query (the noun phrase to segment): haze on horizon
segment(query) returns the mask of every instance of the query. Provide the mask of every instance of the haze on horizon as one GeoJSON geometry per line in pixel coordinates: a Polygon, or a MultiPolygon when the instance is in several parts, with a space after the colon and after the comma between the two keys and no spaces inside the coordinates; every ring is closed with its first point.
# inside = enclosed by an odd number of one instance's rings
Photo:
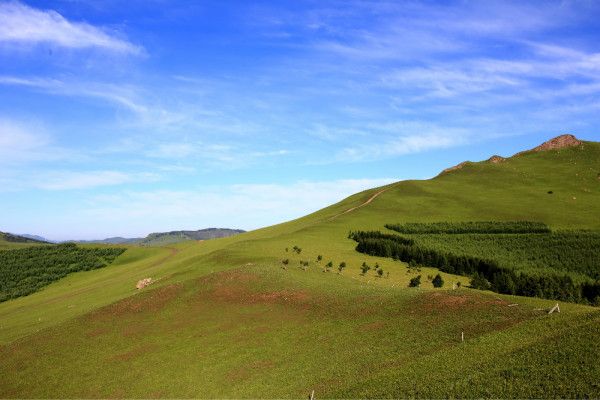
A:
{"type": "Polygon", "coordinates": [[[579,1],[526,2],[363,2],[359,1],[293,2],[221,2],[103,1],[0,1],[0,231],[35,234],[55,240],[145,236],[148,232],[215,227],[252,229],[295,218],[328,205],[358,191],[405,178],[430,178],[446,167],[467,159],[480,160],[495,154],[507,156],[567,132],[585,140],[600,140],[600,3],[579,1]]]}

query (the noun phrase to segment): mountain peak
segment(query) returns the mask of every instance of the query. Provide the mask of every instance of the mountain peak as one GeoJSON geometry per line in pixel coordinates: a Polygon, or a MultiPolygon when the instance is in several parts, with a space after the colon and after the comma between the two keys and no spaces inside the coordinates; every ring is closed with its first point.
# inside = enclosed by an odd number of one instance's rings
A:
{"type": "Polygon", "coordinates": [[[534,152],[538,152],[551,150],[555,150],[570,147],[580,146],[583,142],[578,139],[572,134],[564,134],[553,138],[532,149],[523,151],[517,153],[512,157],[534,152]]]}
{"type": "Polygon", "coordinates": [[[563,134],[547,141],[538,146],[531,150],[536,152],[550,150],[559,149],[561,148],[578,146],[583,143],[572,134],[563,134]]]}

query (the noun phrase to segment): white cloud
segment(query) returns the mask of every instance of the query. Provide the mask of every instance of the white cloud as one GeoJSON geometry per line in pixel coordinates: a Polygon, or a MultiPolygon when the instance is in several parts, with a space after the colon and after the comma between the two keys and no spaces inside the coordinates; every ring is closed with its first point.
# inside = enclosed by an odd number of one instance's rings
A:
{"type": "Polygon", "coordinates": [[[83,22],[71,22],[58,13],[52,10],[39,10],[18,2],[11,2],[0,3],[0,42],[37,44],[38,43],[50,43],[57,46],[74,49],[93,48],[98,48],[120,53],[139,54],[143,52],[142,48],[90,24],[83,22]]]}
{"type": "Polygon", "coordinates": [[[24,123],[0,116],[0,165],[19,165],[34,161],[52,161],[62,159],[68,155],[66,150],[53,145],[50,137],[41,126],[33,123],[24,123]]]}
{"type": "Polygon", "coordinates": [[[154,181],[158,178],[157,175],[149,173],[126,173],[119,171],[101,170],[99,171],[87,171],[83,172],[63,171],[53,171],[39,174],[40,176],[33,182],[33,186],[40,189],[49,190],[60,190],[87,189],[104,186],[113,186],[128,183],[134,183],[154,181]]]}
{"type": "Polygon", "coordinates": [[[336,156],[337,161],[351,161],[374,160],[382,158],[386,158],[463,145],[471,139],[471,135],[468,129],[456,128],[447,128],[412,122],[407,123],[391,123],[371,124],[368,128],[372,131],[377,131],[382,138],[372,143],[348,147],[341,150],[336,156]]]}
{"type": "Polygon", "coordinates": [[[48,139],[45,135],[37,134],[32,132],[24,126],[11,120],[5,119],[0,119],[0,151],[3,158],[10,156],[11,153],[25,151],[41,147],[47,144],[48,139]]]}
{"type": "Polygon", "coordinates": [[[393,182],[397,180],[393,178],[359,179],[328,181],[301,181],[288,184],[242,184],[223,187],[209,187],[198,190],[175,191],[163,190],[140,192],[127,191],[117,195],[97,196],[86,206],[86,210],[77,213],[78,227],[85,226],[84,221],[93,221],[94,229],[89,235],[95,237],[99,235],[139,235],[154,231],[177,229],[197,229],[213,226],[235,227],[245,229],[253,229],[300,217],[339,201],[348,196],[361,191],[393,182]]]}

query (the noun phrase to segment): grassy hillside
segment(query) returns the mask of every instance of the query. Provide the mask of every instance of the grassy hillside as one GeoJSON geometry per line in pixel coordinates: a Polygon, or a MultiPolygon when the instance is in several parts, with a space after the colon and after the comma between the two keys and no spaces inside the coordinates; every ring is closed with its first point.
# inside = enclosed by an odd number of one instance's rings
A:
{"type": "MultiPolygon", "coordinates": [[[[586,142],[580,147],[526,154],[498,163],[474,163],[427,181],[407,181],[359,193],[337,204],[297,220],[224,239],[183,243],[167,248],[130,248],[114,264],[100,270],[76,273],[32,295],[0,304],[0,358],[0,397],[306,397],[314,388],[317,397],[485,397],[600,397],[600,389],[596,384],[600,310],[589,306],[561,303],[561,314],[546,314],[553,301],[502,295],[465,288],[469,278],[442,274],[446,283],[461,282],[464,287],[454,291],[449,284],[437,290],[427,281],[418,289],[407,289],[407,283],[416,274],[401,262],[356,253],[355,242],[347,238],[349,230],[384,230],[387,223],[448,221],[527,220],[542,221],[554,229],[600,229],[600,144],[586,142]],[[379,263],[387,275],[379,279],[373,271],[362,277],[359,266],[364,262],[379,263]],[[322,271],[330,259],[336,267],[343,260],[349,265],[341,274],[322,271]],[[160,280],[142,291],[135,290],[135,281],[147,277],[160,280]],[[302,248],[300,255],[291,251],[293,245],[302,248]],[[301,269],[300,261],[309,261],[308,269],[301,269]],[[290,259],[285,270],[281,260],[290,259]]],[[[435,269],[423,268],[422,276],[438,273],[435,269]]]]}
{"type": "Polygon", "coordinates": [[[34,293],[53,282],[59,280],[71,273],[102,268],[111,263],[124,252],[125,248],[87,248],[79,247],[72,243],[65,243],[56,245],[40,246],[0,251],[0,302],[34,293]]]}
{"type": "Polygon", "coordinates": [[[8,233],[0,232],[0,250],[9,249],[13,249],[23,247],[27,247],[35,245],[47,244],[46,242],[8,233]]]}

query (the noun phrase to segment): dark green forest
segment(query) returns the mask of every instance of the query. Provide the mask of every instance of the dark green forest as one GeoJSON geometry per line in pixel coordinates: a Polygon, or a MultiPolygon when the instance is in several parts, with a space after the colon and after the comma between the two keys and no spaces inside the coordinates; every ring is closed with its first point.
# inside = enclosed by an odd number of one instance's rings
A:
{"type": "Polygon", "coordinates": [[[31,294],[73,272],[93,270],[107,266],[127,249],[121,248],[94,248],[80,247],[72,243],[67,243],[58,245],[29,247],[20,249],[0,251],[0,302],[31,294]]]}
{"type": "Polygon", "coordinates": [[[529,221],[475,221],[471,222],[450,222],[418,223],[386,224],[385,227],[400,233],[409,234],[440,234],[444,233],[449,234],[484,233],[490,234],[507,233],[550,233],[551,231],[547,225],[541,222],[529,221]]]}
{"type": "Polygon", "coordinates": [[[559,271],[569,274],[575,280],[584,281],[590,278],[594,280],[600,279],[600,232],[578,231],[560,231],[547,234],[460,234],[412,235],[411,237],[417,245],[444,253],[494,259],[500,266],[537,275],[559,271]]]}
{"type": "MultiPolygon", "coordinates": [[[[490,232],[479,234],[454,234],[442,233],[413,235],[406,237],[378,232],[351,232],[349,237],[358,242],[356,250],[366,254],[386,257],[436,268],[448,273],[471,276],[473,287],[502,293],[594,304],[600,303],[600,232],[566,231],[561,232],[510,234],[496,233],[503,229],[492,227],[490,232]]],[[[413,231],[424,232],[432,225],[444,226],[445,232],[459,232],[468,224],[462,223],[455,229],[451,223],[427,224],[421,228],[412,223],[413,231]]],[[[470,226],[484,226],[489,223],[474,223],[470,226]]]]}

